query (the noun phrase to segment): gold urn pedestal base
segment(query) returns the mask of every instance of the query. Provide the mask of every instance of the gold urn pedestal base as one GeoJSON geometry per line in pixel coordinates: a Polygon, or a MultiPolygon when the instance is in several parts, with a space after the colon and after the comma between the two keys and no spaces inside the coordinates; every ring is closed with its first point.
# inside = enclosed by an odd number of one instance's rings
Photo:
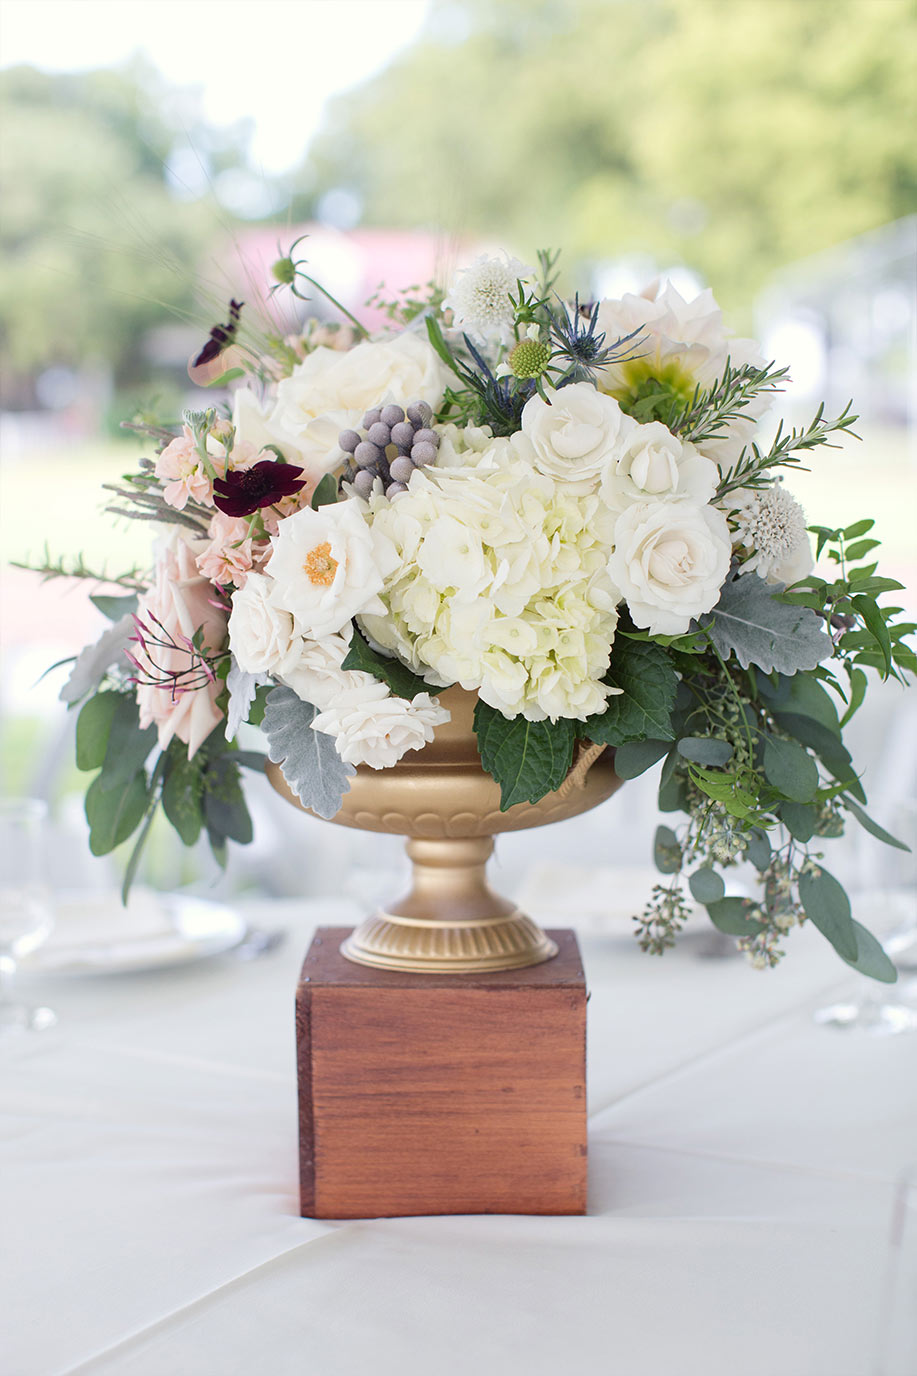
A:
{"type": "Polygon", "coordinates": [[[405,848],[413,864],[413,887],[390,911],[378,912],[359,925],[341,946],[341,954],[352,962],[374,968],[437,974],[458,974],[519,969],[542,963],[556,956],[558,947],[531,919],[491,890],[486,879],[486,865],[494,846],[492,837],[409,839],[405,848]]]}

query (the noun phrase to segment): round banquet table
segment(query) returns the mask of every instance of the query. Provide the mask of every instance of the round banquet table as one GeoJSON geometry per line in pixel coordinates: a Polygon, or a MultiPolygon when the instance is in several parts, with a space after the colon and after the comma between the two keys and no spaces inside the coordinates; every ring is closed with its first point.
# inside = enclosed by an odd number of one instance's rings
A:
{"type": "Polygon", "coordinates": [[[811,1012],[851,988],[852,979],[814,931],[794,934],[790,958],[776,971],[758,974],[737,959],[699,959],[689,948],[654,960],[623,933],[581,938],[589,989],[590,1203],[586,1217],[451,1216],[331,1223],[298,1217],[293,999],[298,969],[315,924],[348,925],[360,915],[344,900],[249,904],[249,918],[289,929],[284,944],[253,962],[223,955],[176,970],[104,978],[23,980],[23,991],[55,1005],[58,1027],[0,1045],[4,1274],[0,1369],[7,1376],[422,1376],[458,1376],[473,1370],[537,1376],[573,1371],[659,1376],[912,1376],[917,1369],[917,1036],[872,1037],[815,1026],[811,1012]]]}

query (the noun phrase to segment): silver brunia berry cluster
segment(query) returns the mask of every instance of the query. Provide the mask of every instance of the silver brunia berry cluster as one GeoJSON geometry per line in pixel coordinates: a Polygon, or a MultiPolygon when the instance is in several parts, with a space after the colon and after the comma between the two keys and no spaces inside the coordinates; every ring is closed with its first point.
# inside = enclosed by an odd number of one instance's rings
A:
{"type": "Polygon", "coordinates": [[[362,418],[363,434],[350,428],[339,434],[338,445],[350,456],[342,475],[341,482],[350,483],[358,496],[368,498],[376,479],[380,479],[386,496],[390,498],[407,489],[409,479],[414,470],[435,460],[440,441],[440,435],[430,427],[433,413],[427,402],[419,401],[404,409],[394,404],[370,409],[362,418]]]}

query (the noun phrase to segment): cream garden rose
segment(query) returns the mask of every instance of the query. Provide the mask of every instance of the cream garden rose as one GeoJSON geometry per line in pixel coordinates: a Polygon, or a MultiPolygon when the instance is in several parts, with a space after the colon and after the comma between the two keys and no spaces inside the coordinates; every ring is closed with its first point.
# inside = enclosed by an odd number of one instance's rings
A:
{"type": "Polygon", "coordinates": [[[245,585],[234,594],[228,626],[231,650],[239,666],[244,672],[253,674],[272,673],[280,674],[297,662],[301,652],[301,638],[295,635],[293,618],[290,612],[277,605],[272,598],[274,579],[263,574],[249,572],[245,585]]]}
{"type": "Polygon", "coordinates": [[[407,751],[420,749],[433,739],[435,727],[449,720],[449,712],[426,693],[420,693],[411,701],[389,694],[384,685],[376,683],[375,687],[383,690],[382,696],[368,693],[364,696],[348,698],[316,716],[312,723],[314,728],[334,737],[337,752],[346,764],[366,764],[375,770],[393,766],[407,751]]]}
{"type": "Polygon", "coordinates": [[[670,495],[687,496],[699,502],[707,502],[714,496],[720,475],[715,462],[701,454],[692,444],[684,443],[658,421],[643,425],[634,425],[627,433],[604,472],[600,489],[603,501],[613,510],[620,512],[635,501],[645,501],[670,495]]]}
{"type": "Polygon", "coordinates": [[[615,549],[608,562],[608,573],[623,595],[635,625],[654,634],[674,635],[686,632],[692,619],[715,606],[729,569],[732,549],[728,524],[722,512],[687,498],[673,498],[633,504],[617,519],[614,534],[615,549]]]}
{"type": "Polygon", "coordinates": [[[347,501],[301,510],[281,521],[277,535],[271,538],[272,554],[267,568],[274,585],[270,598],[274,606],[291,614],[297,633],[316,639],[341,631],[357,612],[382,612],[384,608],[378,597],[384,582],[384,573],[377,564],[374,537],[355,501],[347,501]]]}
{"type": "Polygon", "coordinates": [[[248,387],[234,394],[233,422],[239,438],[260,448],[276,444],[287,460],[303,467],[312,485],[339,465],[344,457],[336,442],[340,431],[358,424],[366,409],[390,402],[406,405],[422,399],[435,408],[440,404],[448,378],[446,370],[426,340],[406,332],[387,340],[362,342],[345,353],[322,345],[312,350],[290,375],[277,382],[273,394],[263,401],[248,387]]]}
{"type": "Polygon", "coordinates": [[[531,448],[531,462],[535,469],[567,485],[569,491],[584,492],[595,488],[619,447],[634,426],[634,422],[622,412],[616,400],[599,391],[588,381],[568,385],[559,390],[547,390],[547,401],[537,394],[526,403],[521,416],[521,436],[513,437],[524,453],[526,441],[531,448]]]}
{"type": "Polygon", "coordinates": [[[301,699],[312,704],[320,711],[341,705],[346,701],[361,701],[370,698],[384,698],[388,692],[387,687],[369,674],[358,670],[345,670],[342,666],[351,645],[353,630],[349,622],[342,632],[316,640],[299,638],[297,642],[297,658],[288,662],[282,675],[282,681],[294,690],[301,699]]]}

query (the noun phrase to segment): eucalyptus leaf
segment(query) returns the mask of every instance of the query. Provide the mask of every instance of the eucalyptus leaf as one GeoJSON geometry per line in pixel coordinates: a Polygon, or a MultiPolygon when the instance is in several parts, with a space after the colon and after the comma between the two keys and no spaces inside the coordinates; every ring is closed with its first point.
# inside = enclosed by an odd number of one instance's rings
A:
{"type": "Polygon", "coordinates": [[[689,887],[693,897],[700,903],[706,905],[723,899],[725,892],[725,884],[722,876],[709,866],[703,866],[691,874],[689,878],[689,887]]]}
{"type": "Polygon", "coordinates": [[[811,718],[836,735],[840,735],[840,725],[833,699],[816,677],[808,673],[800,673],[790,676],[779,675],[776,687],[767,677],[760,679],[760,694],[776,712],[811,718]]]}
{"type": "Polygon", "coordinates": [[[665,826],[658,826],[654,838],[653,858],[657,869],[663,874],[670,874],[677,873],[682,867],[682,851],[676,835],[671,829],[665,826]]]}
{"type": "Polygon", "coordinates": [[[83,649],[79,655],[69,676],[59,693],[59,700],[72,706],[98,687],[111,667],[122,660],[134,633],[134,622],[130,614],[125,614],[113,625],[106,629],[97,641],[83,649]]]}
{"type": "Polygon", "coordinates": [[[779,806],[779,817],[793,838],[803,843],[810,841],[814,835],[817,818],[816,809],[813,805],[793,802],[785,802],[779,806]]]}
{"type": "Polygon", "coordinates": [[[805,749],[795,742],[768,735],[764,737],[763,764],[764,773],[769,783],[789,800],[804,803],[811,802],[815,796],[819,781],[817,766],[805,749]]]}
{"type": "Polygon", "coordinates": [[[145,815],[148,799],[147,779],[142,769],[115,788],[105,789],[101,787],[101,776],[96,777],[86,794],[85,813],[90,826],[89,846],[92,854],[98,856],[108,854],[131,835],[145,815]]]}
{"type": "Polygon", "coordinates": [[[747,833],[746,857],[760,873],[769,866],[772,854],[771,844],[766,832],[762,828],[754,827],[747,833]]]}
{"type": "Polygon", "coordinates": [[[728,742],[714,738],[689,737],[678,741],[677,746],[678,753],[687,760],[707,766],[723,766],[732,758],[733,748],[728,742]]]}
{"type": "Polygon", "coordinates": [[[858,922],[852,919],[852,925],[856,936],[857,950],[856,958],[851,960],[844,956],[846,963],[863,975],[888,984],[895,983],[898,978],[898,971],[876,937],[858,922]]]}
{"type": "Polygon", "coordinates": [[[640,776],[667,754],[671,748],[671,741],[647,740],[626,742],[615,749],[614,764],[615,772],[620,779],[627,780],[640,776]]]}
{"type": "Polygon", "coordinates": [[[199,838],[203,822],[202,798],[203,794],[203,781],[201,765],[198,756],[191,760],[187,759],[187,747],[181,742],[173,741],[170,746],[162,794],[162,803],[165,816],[186,846],[193,846],[199,838]]]}
{"type": "Polygon", "coordinates": [[[903,842],[897,839],[877,823],[855,802],[849,798],[843,798],[844,805],[857,819],[867,832],[888,845],[910,853],[911,848],[903,842]]]}
{"type": "Polygon", "coordinates": [[[774,715],[778,725],[803,745],[814,751],[834,778],[846,784],[855,795],[865,802],[865,796],[857,778],[850,755],[837,734],[832,730],[813,718],[780,711],[774,715]]]}
{"type": "Polygon", "coordinates": [[[105,758],[113,719],[122,695],[114,691],[107,691],[90,698],[81,709],[77,720],[76,735],[76,766],[84,772],[100,768],[105,758]]]}
{"type": "Polygon", "coordinates": [[[688,812],[688,797],[686,784],[683,776],[672,772],[666,777],[664,764],[658,792],[657,803],[660,812],[688,812]]]}
{"type": "Polygon", "coordinates": [[[502,812],[519,802],[526,801],[534,803],[563,783],[571,766],[578,725],[572,719],[560,718],[556,721],[531,722],[522,717],[506,718],[498,710],[479,700],[474,711],[474,726],[483,767],[500,784],[502,812]]]}
{"type": "Polygon", "coordinates": [[[102,594],[91,594],[89,599],[98,610],[112,622],[118,622],[125,616],[136,612],[139,598],[138,593],[124,596],[117,596],[102,594]]]}
{"type": "Polygon", "coordinates": [[[763,924],[748,917],[755,905],[751,900],[737,897],[728,897],[706,905],[708,916],[716,928],[726,934],[738,937],[755,936],[763,930],[763,924]]]}
{"type": "Polygon", "coordinates": [[[140,769],[156,744],[158,733],[155,724],[141,730],[139,723],[139,709],[133,694],[119,694],[116,708],[111,720],[106,750],[98,785],[104,790],[119,788],[140,769]]]}
{"type": "Polygon", "coordinates": [[[711,612],[699,619],[700,626],[707,631],[714,646],[724,659],[733,653],[744,670],[753,664],[769,673],[775,670],[788,675],[813,668],[833,653],[833,644],[821,618],[809,608],[789,605],[778,599],[784,585],[769,585],[752,572],[738,576],[725,584],[718,602],[711,612]]]}
{"type": "Polygon", "coordinates": [[[314,706],[301,700],[293,690],[284,685],[273,689],[267,696],[263,726],[269,745],[269,756],[272,761],[280,764],[285,779],[302,804],[321,818],[330,819],[340,810],[344,794],[349,788],[348,779],[355,774],[355,769],[341,760],[331,736],[314,730],[312,723],[317,712],[314,706]]]}
{"type": "Polygon", "coordinates": [[[799,895],[806,915],[848,963],[855,962],[858,954],[857,934],[852,920],[849,900],[842,886],[828,871],[818,868],[813,872],[807,872],[801,875],[798,884],[799,895]]]}

